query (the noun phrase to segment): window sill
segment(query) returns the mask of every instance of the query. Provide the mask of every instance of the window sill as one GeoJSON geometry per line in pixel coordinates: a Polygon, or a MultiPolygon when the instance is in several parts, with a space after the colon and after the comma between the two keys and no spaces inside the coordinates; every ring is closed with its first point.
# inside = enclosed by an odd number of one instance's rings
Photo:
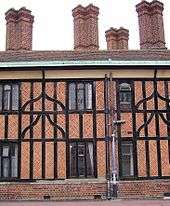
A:
{"type": "Polygon", "coordinates": [[[24,181],[24,180],[9,181],[6,181],[0,182],[0,185],[4,185],[21,184],[34,184],[38,185],[45,184],[71,184],[72,186],[72,184],[93,183],[91,184],[96,183],[106,183],[106,179],[101,177],[102,178],[96,178],[80,179],[73,179],[57,180],[35,180],[31,181],[27,180],[24,181]]]}
{"type": "Polygon", "coordinates": [[[131,109],[131,104],[127,103],[120,103],[120,109],[124,111],[130,111],[131,109]]]}

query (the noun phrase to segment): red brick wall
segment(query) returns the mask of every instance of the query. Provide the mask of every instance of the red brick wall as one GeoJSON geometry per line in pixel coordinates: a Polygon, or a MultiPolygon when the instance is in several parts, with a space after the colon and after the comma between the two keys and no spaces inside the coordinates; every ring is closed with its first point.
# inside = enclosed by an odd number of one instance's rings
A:
{"type": "MultiPolygon", "coordinates": [[[[36,200],[43,200],[45,196],[50,196],[50,200],[71,199],[85,199],[102,198],[106,198],[107,190],[107,183],[91,183],[91,181],[87,182],[83,181],[75,182],[71,182],[65,183],[58,181],[59,182],[51,183],[46,182],[38,183],[16,183],[0,184],[0,200],[29,200],[33,199],[36,200]]],[[[169,192],[170,188],[170,180],[143,180],[141,181],[118,181],[118,198],[126,198],[124,199],[132,198],[136,199],[143,198],[163,198],[165,193],[169,192]]]]}
{"type": "Polygon", "coordinates": [[[69,199],[92,199],[98,196],[102,197],[106,195],[106,184],[104,183],[82,183],[84,182],[75,183],[71,182],[73,183],[63,183],[65,184],[55,183],[50,184],[48,183],[21,183],[1,184],[0,187],[0,200],[32,200],[30,199],[39,200],[43,200],[45,195],[46,196],[50,196],[50,199],[54,200],[69,199]]]}
{"type": "Polygon", "coordinates": [[[163,194],[166,193],[170,191],[170,181],[168,180],[143,180],[139,181],[120,181],[118,184],[118,197],[121,198],[161,198],[165,195],[163,194]]]}

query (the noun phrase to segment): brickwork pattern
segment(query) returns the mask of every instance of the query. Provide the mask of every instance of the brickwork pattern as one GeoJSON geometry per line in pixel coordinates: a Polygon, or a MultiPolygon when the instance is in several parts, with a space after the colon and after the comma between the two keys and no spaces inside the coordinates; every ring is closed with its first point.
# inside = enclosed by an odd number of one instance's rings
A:
{"type": "Polygon", "coordinates": [[[42,168],[41,170],[42,166],[42,144],[43,143],[35,142],[33,146],[34,148],[33,163],[33,170],[34,178],[36,179],[40,179],[42,175],[41,176],[42,172],[42,168]]]}
{"type": "Polygon", "coordinates": [[[57,155],[58,161],[58,169],[57,167],[58,175],[59,179],[65,179],[66,177],[66,144],[63,142],[58,142],[58,151],[57,155]]]}
{"type": "Polygon", "coordinates": [[[46,170],[45,168],[46,174],[46,178],[50,178],[54,177],[54,143],[49,142],[49,144],[47,141],[46,146],[46,155],[45,159],[46,163],[45,166],[46,164],[46,170]]]}
{"type": "Polygon", "coordinates": [[[24,7],[22,7],[22,8],[18,10],[12,9],[8,10],[5,15],[6,15],[7,27],[6,30],[7,31],[6,36],[6,50],[31,50],[32,48],[32,34],[34,18],[31,14],[31,13],[32,12],[24,7]]]}
{"type": "Polygon", "coordinates": [[[8,119],[8,123],[10,126],[8,129],[8,138],[13,139],[19,138],[18,137],[18,123],[17,125],[18,121],[18,115],[9,115],[8,119]]]}
{"type": "Polygon", "coordinates": [[[170,176],[170,166],[169,161],[167,157],[169,156],[168,151],[168,141],[166,140],[162,140],[161,143],[160,148],[161,146],[161,159],[162,171],[162,175],[165,176],[170,176]]]}
{"type": "Polygon", "coordinates": [[[5,129],[4,127],[5,123],[5,117],[1,115],[0,116],[0,139],[4,139],[4,135],[5,129]]]}
{"type": "Polygon", "coordinates": [[[163,194],[169,192],[170,188],[170,181],[168,180],[145,180],[143,181],[119,181],[118,186],[118,197],[121,198],[157,198],[161,198],[165,195],[163,194]]]}
{"type": "Polygon", "coordinates": [[[118,28],[120,29],[112,28],[111,28],[105,32],[106,39],[107,45],[107,50],[128,50],[129,31],[126,29],[122,27],[118,28]]]}
{"type": "Polygon", "coordinates": [[[106,148],[105,142],[97,142],[97,164],[98,162],[97,166],[98,172],[98,177],[105,177],[106,171],[106,151],[105,146],[106,148]]]}
{"type": "Polygon", "coordinates": [[[29,160],[30,154],[30,144],[28,143],[22,143],[21,146],[21,177],[24,179],[29,179],[29,174],[30,168],[29,170],[30,166],[30,158],[29,160]]]}
{"type": "Polygon", "coordinates": [[[104,108],[104,94],[103,96],[104,92],[104,82],[102,81],[96,81],[96,109],[99,110],[103,110],[104,108]]]}
{"type": "MultiPolygon", "coordinates": [[[[24,81],[21,85],[21,104],[22,106],[27,102],[30,100],[30,92],[31,84],[27,82],[25,84],[24,81]]],[[[28,106],[25,108],[25,111],[30,111],[30,105],[26,105],[28,106]]]]}
{"type": "Polygon", "coordinates": [[[97,137],[100,138],[104,138],[105,136],[105,125],[104,124],[105,118],[104,114],[98,114],[96,115],[97,129],[97,137]]]}
{"type": "Polygon", "coordinates": [[[132,124],[132,114],[130,113],[122,113],[121,116],[121,120],[125,120],[127,121],[123,124],[122,125],[121,127],[122,131],[121,133],[122,137],[131,137],[133,135],[132,124]]]}
{"type": "Polygon", "coordinates": [[[61,184],[53,183],[55,184],[41,183],[43,184],[31,183],[13,183],[5,185],[0,185],[0,200],[32,200],[30,199],[39,200],[44,200],[46,196],[50,196],[51,201],[52,200],[71,199],[86,199],[93,198],[96,196],[105,196],[106,194],[106,184],[104,183],[83,183],[81,182],[76,184],[74,183],[68,184],[70,183],[61,184]]]}
{"type": "Polygon", "coordinates": [[[139,177],[145,177],[146,175],[146,154],[145,145],[145,141],[139,140],[141,141],[137,141],[137,153],[138,169],[138,173],[139,177]]]}
{"type": "Polygon", "coordinates": [[[152,140],[150,140],[149,143],[149,148],[150,164],[150,172],[151,176],[158,176],[158,163],[157,154],[156,156],[157,152],[157,146],[156,141],[152,140]]]}
{"type": "Polygon", "coordinates": [[[90,4],[86,7],[84,7],[80,5],[73,9],[72,14],[74,18],[74,49],[78,51],[93,51],[98,50],[99,46],[98,33],[98,18],[99,10],[98,8],[91,4],[90,4]]]}
{"type": "Polygon", "coordinates": [[[151,1],[150,3],[146,1],[143,1],[136,5],[136,10],[138,14],[139,25],[140,41],[140,45],[141,49],[146,49],[153,48],[151,49],[158,48],[165,48],[164,26],[163,19],[163,13],[162,15],[163,9],[163,3],[162,3],[159,1],[151,1]]]}
{"type": "Polygon", "coordinates": [[[93,138],[93,116],[90,114],[84,114],[83,117],[83,138],[93,138]]]}

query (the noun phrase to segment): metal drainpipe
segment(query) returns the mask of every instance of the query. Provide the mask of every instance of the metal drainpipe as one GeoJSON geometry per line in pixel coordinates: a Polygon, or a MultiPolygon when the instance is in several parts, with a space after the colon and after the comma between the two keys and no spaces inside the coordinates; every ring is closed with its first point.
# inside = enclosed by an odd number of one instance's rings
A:
{"type": "Polygon", "coordinates": [[[116,156],[116,141],[117,127],[120,126],[126,122],[123,120],[115,120],[117,121],[113,121],[113,126],[112,141],[112,169],[111,182],[112,196],[113,198],[117,198],[118,187],[117,182],[118,184],[117,177],[117,171],[116,156]]]}
{"type": "Polygon", "coordinates": [[[114,130],[114,133],[112,135],[112,171],[111,180],[110,184],[111,182],[112,196],[113,198],[117,198],[117,189],[118,191],[117,184],[117,175],[116,160],[116,130],[114,130]]]}

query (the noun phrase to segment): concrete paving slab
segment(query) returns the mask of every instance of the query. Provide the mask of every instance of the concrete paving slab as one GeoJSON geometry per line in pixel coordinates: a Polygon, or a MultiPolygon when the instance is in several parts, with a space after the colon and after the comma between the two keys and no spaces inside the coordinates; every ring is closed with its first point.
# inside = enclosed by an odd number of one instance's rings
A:
{"type": "Polygon", "coordinates": [[[170,206],[170,200],[112,200],[110,201],[58,201],[60,202],[56,201],[2,201],[0,202],[0,206],[170,206]]]}

